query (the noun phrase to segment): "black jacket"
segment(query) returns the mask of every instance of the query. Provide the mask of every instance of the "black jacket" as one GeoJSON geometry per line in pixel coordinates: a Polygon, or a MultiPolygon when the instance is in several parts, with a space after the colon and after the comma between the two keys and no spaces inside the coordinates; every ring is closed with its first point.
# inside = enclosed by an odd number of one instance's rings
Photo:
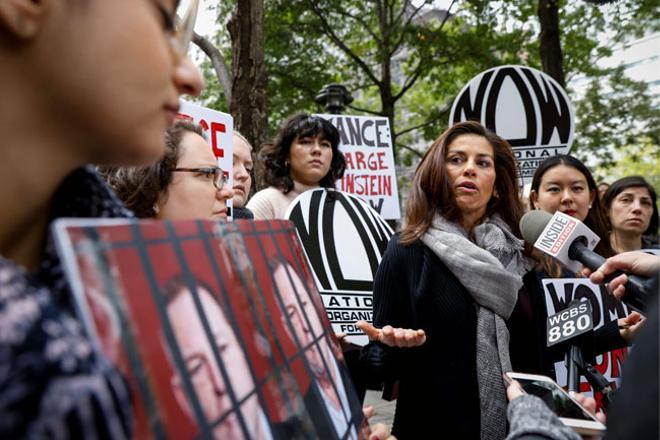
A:
{"type": "Polygon", "coordinates": [[[476,368],[476,308],[470,295],[458,280],[428,247],[419,242],[409,246],[402,246],[396,234],[390,242],[378,269],[374,284],[374,326],[381,327],[385,325],[425,330],[427,337],[426,344],[415,348],[390,348],[378,343],[371,343],[362,350],[361,359],[371,374],[385,381],[399,380],[399,391],[392,433],[400,440],[432,437],[440,431],[443,438],[470,439],[480,437],[480,412],[476,368]]]}

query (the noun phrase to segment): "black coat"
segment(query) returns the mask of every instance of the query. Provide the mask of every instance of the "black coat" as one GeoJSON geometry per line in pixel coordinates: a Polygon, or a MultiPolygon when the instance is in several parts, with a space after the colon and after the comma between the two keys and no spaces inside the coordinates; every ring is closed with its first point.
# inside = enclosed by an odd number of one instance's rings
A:
{"type": "Polygon", "coordinates": [[[476,368],[476,307],[470,295],[459,281],[429,248],[419,242],[409,246],[402,246],[396,234],[390,242],[378,269],[374,284],[374,326],[381,327],[385,325],[425,330],[427,337],[426,344],[415,348],[391,348],[378,343],[371,343],[362,350],[361,359],[371,374],[385,381],[400,381],[392,434],[401,440],[433,437],[441,431],[443,438],[470,439],[480,437],[480,412],[476,368]]]}

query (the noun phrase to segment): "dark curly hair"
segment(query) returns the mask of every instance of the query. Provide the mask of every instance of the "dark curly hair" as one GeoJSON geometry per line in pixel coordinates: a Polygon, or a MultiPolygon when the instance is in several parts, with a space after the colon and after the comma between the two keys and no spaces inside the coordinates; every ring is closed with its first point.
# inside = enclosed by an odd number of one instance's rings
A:
{"type": "Polygon", "coordinates": [[[272,186],[282,190],[285,194],[292,190],[294,185],[287,162],[291,144],[298,138],[310,136],[318,136],[331,143],[333,154],[330,169],[319,183],[322,188],[334,188],[335,182],[343,176],[346,164],[343,154],[338,150],[340,137],[338,130],[328,121],[320,117],[313,116],[303,113],[288,117],[280,127],[275,139],[271,142],[263,145],[259,154],[264,169],[263,176],[264,181],[268,186],[272,186]]]}
{"type": "Polygon", "coordinates": [[[158,162],[146,167],[100,167],[98,170],[115,192],[127,208],[133,211],[138,218],[153,218],[157,215],[154,207],[158,200],[159,196],[171,183],[173,174],[172,170],[176,167],[182,152],[181,141],[186,132],[191,132],[204,137],[204,133],[201,127],[186,119],[178,119],[165,133],[165,153],[158,162]]]}

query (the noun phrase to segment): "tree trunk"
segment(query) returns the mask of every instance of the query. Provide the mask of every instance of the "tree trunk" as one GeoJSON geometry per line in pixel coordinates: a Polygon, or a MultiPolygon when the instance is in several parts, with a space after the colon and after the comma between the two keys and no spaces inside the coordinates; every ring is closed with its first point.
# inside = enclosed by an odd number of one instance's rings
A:
{"type": "Polygon", "coordinates": [[[559,0],[539,0],[537,11],[540,25],[540,55],[543,71],[549,75],[554,79],[563,87],[565,87],[565,80],[563,68],[563,58],[560,40],[559,21],[559,0]]]}
{"type": "Polygon", "coordinates": [[[395,101],[392,89],[392,78],[391,69],[390,38],[389,33],[391,24],[388,18],[387,2],[379,2],[377,4],[377,11],[379,19],[379,23],[382,39],[379,49],[380,54],[381,74],[380,83],[378,84],[381,100],[381,114],[389,119],[390,128],[392,137],[391,139],[393,152],[393,156],[396,161],[397,155],[395,141],[395,128],[394,124],[395,108],[395,101]]]}
{"type": "Polygon", "coordinates": [[[228,28],[232,43],[232,69],[233,79],[230,106],[230,112],[234,118],[235,129],[242,133],[251,143],[256,154],[267,137],[268,126],[267,109],[267,82],[266,69],[264,61],[264,0],[238,0],[235,11],[228,24],[228,28]]]}
{"type": "Polygon", "coordinates": [[[212,63],[212,65],[222,89],[227,103],[231,103],[232,89],[232,81],[226,61],[219,49],[212,44],[209,40],[194,32],[193,42],[208,56],[212,63]]]}

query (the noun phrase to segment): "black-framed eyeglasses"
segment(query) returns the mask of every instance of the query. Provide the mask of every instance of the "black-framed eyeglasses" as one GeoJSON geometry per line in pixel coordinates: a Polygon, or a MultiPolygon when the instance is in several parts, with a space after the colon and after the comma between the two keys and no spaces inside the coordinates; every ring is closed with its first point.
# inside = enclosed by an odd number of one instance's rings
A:
{"type": "Polygon", "coordinates": [[[191,172],[203,175],[210,180],[212,178],[213,183],[215,187],[220,191],[228,181],[228,177],[220,167],[203,167],[201,168],[175,168],[171,170],[174,172],[191,172]]]}

